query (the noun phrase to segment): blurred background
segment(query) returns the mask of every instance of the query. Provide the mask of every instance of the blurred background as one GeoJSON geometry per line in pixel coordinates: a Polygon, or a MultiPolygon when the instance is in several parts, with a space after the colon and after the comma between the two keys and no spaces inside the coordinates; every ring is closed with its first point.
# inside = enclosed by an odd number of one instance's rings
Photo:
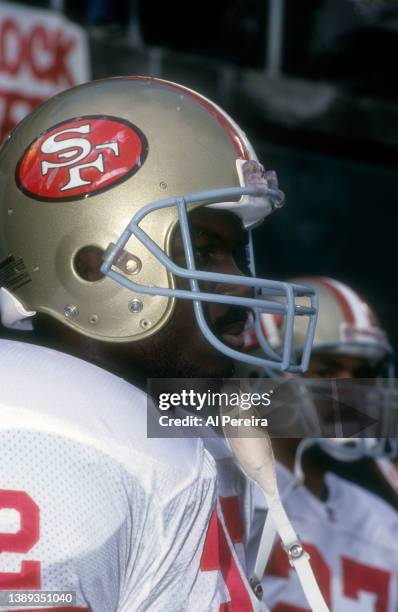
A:
{"type": "Polygon", "coordinates": [[[58,91],[91,78],[133,74],[144,74],[178,81],[210,97],[227,109],[246,131],[266,168],[275,168],[288,201],[284,209],[275,213],[266,225],[257,231],[258,274],[273,278],[318,274],[332,276],[349,284],[373,305],[394,346],[398,348],[398,326],[395,308],[398,302],[397,256],[398,236],[398,82],[395,63],[398,56],[398,0],[203,0],[194,4],[176,0],[160,3],[143,0],[43,0],[32,2],[0,2],[0,126],[2,137],[37,103],[58,91]]]}

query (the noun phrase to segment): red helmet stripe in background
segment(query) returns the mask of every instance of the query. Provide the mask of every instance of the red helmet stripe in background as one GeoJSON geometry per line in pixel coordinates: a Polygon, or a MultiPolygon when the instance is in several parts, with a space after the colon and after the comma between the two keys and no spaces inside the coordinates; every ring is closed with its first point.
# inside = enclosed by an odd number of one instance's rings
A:
{"type": "MultiPolygon", "coordinates": [[[[280,327],[282,323],[282,319],[281,315],[264,313],[260,317],[261,326],[265,336],[272,348],[276,348],[281,345],[280,327]]],[[[259,347],[259,343],[257,337],[254,326],[250,325],[244,331],[244,351],[250,351],[259,347]]]]}
{"type": "Polygon", "coordinates": [[[375,327],[379,325],[375,317],[365,302],[353,291],[347,286],[335,280],[325,277],[315,277],[314,280],[329,290],[335,298],[341,307],[346,323],[359,328],[375,327]]]}
{"type": "Polygon", "coordinates": [[[131,78],[135,80],[141,80],[149,82],[158,83],[175,91],[181,92],[183,94],[191,97],[210,113],[221,126],[225,129],[229,136],[239,159],[247,160],[252,159],[253,157],[246,143],[242,138],[239,129],[221,109],[205,97],[190,89],[181,85],[153,77],[132,76],[131,78]]]}
{"type": "MultiPolygon", "coordinates": [[[[366,352],[373,357],[379,358],[391,353],[391,347],[386,334],[369,306],[355,291],[340,281],[326,277],[313,277],[294,278],[295,282],[304,283],[314,287],[319,293],[320,308],[313,346],[314,350],[324,348],[342,351],[348,350],[351,355],[356,347],[362,356],[366,352]]],[[[280,344],[281,321],[269,314],[262,314],[261,319],[262,328],[265,336],[272,347],[277,348],[280,344]]],[[[249,352],[259,348],[254,326],[248,327],[245,331],[245,350],[249,352]]],[[[298,320],[294,332],[296,350],[301,351],[303,329],[298,320]]]]}

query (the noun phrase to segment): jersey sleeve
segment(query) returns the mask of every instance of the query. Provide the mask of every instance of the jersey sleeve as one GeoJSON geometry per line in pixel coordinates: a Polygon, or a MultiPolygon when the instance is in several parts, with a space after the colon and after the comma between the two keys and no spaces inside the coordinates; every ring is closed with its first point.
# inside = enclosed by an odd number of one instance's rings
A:
{"type": "Polygon", "coordinates": [[[0,524],[0,590],[12,590],[71,591],[76,593],[76,609],[103,612],[117,610],[124,581],[129,551],[129,537],[131,533],[131,506],[142,508],[145,504],[145,494],[136,483],[132,483],[122,466],[97,450],[63,436],[36,431],[14,430],[0,430],[1,453],[0,524]]]}
{"type": "MultiPolygon", "coordinates": [[[[210,516],[215,502],[215,480],[214,467],[202,448],[194,469],[179,471],[147,457],[137,457],[135,473],[102,450],[58,434],[24,429],[0,430],[1,458],[0,521],[0,590],[17,590],[63,591],[76,593],[76,611],[107,612],[176,612],[189,609],[188,601],[200,578],[200,560],[210,516]]],[[[0,610],[8,610],[7,606],[0,606],[0,610]]]]}
{"type": "MultiPolygon", "coordinates": [[[[139,612],[181,612],[194,609],[191,595],[202,589],[204,576],[200,568],[201,558],[211,515],[215,505],[215,490],[214,467],[207,456],[203,454],[200,471],[179,489],[174,486],[170,487],[171,494],[166,495],[167,485],[158,494],[154,491],[147,519],[142,522],[142,532],[138,536],[141,543],[136,550],[140,550],[139,561],[135,553],[130,560],[129,572],[132,577],[130,588],[127,593],[127,601],[121,608],[126,612],[133,609],[139,612]]],[[[217,595],[219,585],[215,580],[211,586],[217,595]]],[[[204,596],[207,603],[213,595],[209,593],[204,596]]]]}

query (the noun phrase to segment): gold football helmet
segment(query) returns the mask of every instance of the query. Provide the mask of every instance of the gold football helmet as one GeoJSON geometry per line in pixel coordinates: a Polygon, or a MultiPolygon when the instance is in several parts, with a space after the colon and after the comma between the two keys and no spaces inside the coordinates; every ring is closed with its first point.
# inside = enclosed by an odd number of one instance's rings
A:
{"type": "Polygon", "coordinates": [[[57,95],[32,112],[13,132],[3,146],[0,155],[1,186],[0,207],[0,300],[3,325],[23,326],[23,320],[37,312],[45,313],[80,333],[100,341],[123,343],[147,338],[165,326],[172,314],[176,298],[192,299],[198,324],[208,340],[219,350],[234,358],[283,370],[302,371],[308,362],[316,315],[316,299],[314,291],[299,285],[241,276],[216,274],[196,269],[187,215],[192,208],[205,205],[228,210],[238,214],[248,231],[284,202],[274,172],[265,172],[244,133],[226,113],[203,96],[182,86],[155,78],[121,77],[90,82],[57,95]],[[202,306],[205,301],[229,303],[251,309],[258,318],[260,312],[278,314],[284,318],[286,331],[281,351],[274,351],[264,338],[265,353],[261,358],[243,354],[221,342],[207,325],[202,306]],[[251,286],[254,291],[254,298],[234,297],[200,291],[200,281],[251,286]],[[293,325],[297,315],[307,320],[302,363],[296,365],[292,356],[293,325]],[[178,267],[170,257],[172,232],[179,221],[187,263],[186,268],[178,267]],[[83,262],[103,259],[102,272],[95,275],[88,272],[83,262]],[[189,280],[189,290],[177,289],[175,279],[179,276],[189,280]],[[297,297],[307,297],[306,305],[297,305],[297,297]]]}
{"type": "MultiPolygon", "coordinates": [[[[302,277],[291,282],[305,283],[313,287],[319,298],[320,307],[313,347],[313,351],[324,351],[366,358],[370,361],[377,361],[391,354],[392,350],[386,334],[380,325],[375,314],[368,304],[352,289],[342,282],[326,277],[302,277]]],[[[305,339],[305,330],[298,319],[295,326],[295,346],[302,349],[305,339]]]]}

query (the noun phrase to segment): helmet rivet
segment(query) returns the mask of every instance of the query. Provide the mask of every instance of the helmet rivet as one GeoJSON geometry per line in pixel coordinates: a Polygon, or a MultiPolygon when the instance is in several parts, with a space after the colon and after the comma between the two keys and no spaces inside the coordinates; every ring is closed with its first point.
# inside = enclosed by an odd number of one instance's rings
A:
{"type": "Polygon", "coordinates": [[[140,300],[136,299],[132,299],[128,304],[128,307],[129,311],[135,314],[141,312],[143,308],[143,304],[140,300]]]}
{"type": "Polygon", "coordinates": [[[76,319],[79,313],[79,310],[77,306],[72,304],[69,304],[64,307],[64,314],[67,319],[72,320],[76,319]]]}
{"type": "Polygon", "coordinates": [[[131,275],[136,273],[140,270],[141,266],[141,263],[139,259],[135,257],[131,257],[126,260],[125,265],[125,273],[131,275]]]}
{"type": "Polygon", "coordinates": [[[144,319],[140,320],[140,327],[145,330],[149,328],[151,326],[151,322],[147,319],[144,319]]]}
{"type": "Polygon", "coordinates": [[[304,551],[303,552],[303,547],[299,544],[295,544],[291,546],[289,550],[289,557],[296,559],[300,558],[304,551]]]}
{"type": "Polygon", "coordinates": [[[98,323],[99,319],[98,315],[96,314],[94,314],[89,317],[89,323],[92,325],[96,325],[98,323]]]}
{"type": "Polygon", "coordinates": [[[161,181],[159,185],[161,189],[167,189],[167,183],[165,181],[161,181]]]}

